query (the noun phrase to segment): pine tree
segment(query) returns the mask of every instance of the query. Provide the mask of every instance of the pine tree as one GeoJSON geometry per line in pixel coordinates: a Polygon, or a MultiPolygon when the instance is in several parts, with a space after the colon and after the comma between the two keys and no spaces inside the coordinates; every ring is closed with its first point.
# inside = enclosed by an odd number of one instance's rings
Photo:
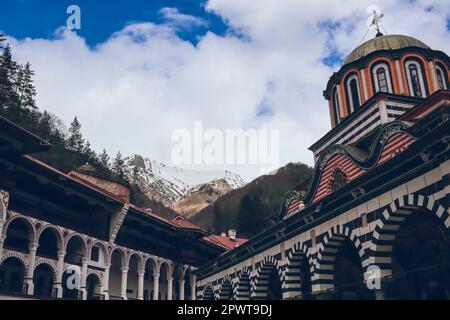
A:
{"type": "Polygon", "coordinates": [[[119,150],[113,162],[112,169],[113,173],[119,177],[120,178],[126,180],[125,165],[125,161],[122,157],[122,155],[120,151],[119,150]]]}
{"type": "Polygon", "coordinates": [[[6,40],[6,38],[5,38],[3,33],[0,33],[0,49],[3,49],[3,46],[4,48],[3,44],[6,40]]]}
{"type": "Polygon", "coordinates": [[[138,184],[139,182],[139,178],[140,178],[139,174],[139,170],[137,165],[136,164],[133,168],[132,177],[132,181],[133,183],[138,184]]]}
{"type": "Polygon", "coordinates": [[[82,136],[81,129],[81,125],[77,118],[78,117],[75,117],[69,129],[69,137],[67,140],[67,148],[72,151],[78,152],[82,152],[84,148],[84,140],[82,136]]]}
{"type": "Polygon", "coordinates": [[[18,107],[18,96],[15,90],[16,88],[18,69],[18,64],[12,59],[12,55],[11,48],[8,44],[4,49],[3,53],[0,57],[0,107],[18,107]]]}
{"type": "Polygon", "coordinates": [[[34,86],[33,81],[34,72],[31,68],[31,64],[28,62],[23,66],[19,66],[17,76],[17,84],[16,86],[20,104],[22,108],[26,108],[35,109],[37,108],[35,98],[36,94],[36,90],[34,86]]]}
{"type": "Polygon", "coordinates": [[[82,153],[92,162],[97,162],[98,160],[96,153],[92,150],[90,142],[87,139],[86,142],[83,148],[83,149],[82,153]]]}
{"type": "Polygon", "coordinates": [[[100,163],[104,168],[109,169],[110,165],[110,158],[106,150],[104,149],[103,148],[101,155],[100,153],[98,157],[100,162],[100,163]]]}

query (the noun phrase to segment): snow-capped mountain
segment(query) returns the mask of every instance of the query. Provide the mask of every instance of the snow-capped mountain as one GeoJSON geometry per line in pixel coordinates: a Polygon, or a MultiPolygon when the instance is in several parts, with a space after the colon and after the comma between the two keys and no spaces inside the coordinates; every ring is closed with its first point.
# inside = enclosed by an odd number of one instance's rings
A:
{"type": "MultiPolygon", "coordinates": [[[[155,200],[182,213],[186,213],[182,204],[177,205],[177,202],[192,203],[187,198],[194,196],[198,200],[203,191],[207,191],[207,203],[211,203],[217,197],[211,197],[211,193],[219,196],[233,190],[243,186],[247,183],[238,175],[229,171],[213,170],[204,171],[183,169],[166,165],[156,161],[135,154],[125,158],[127,175],[130,181],[137,184],[143,193],[145,193],[150,199],[155,200]]],[[[189,213],[193,213],[191,209],[189,213]]]]}

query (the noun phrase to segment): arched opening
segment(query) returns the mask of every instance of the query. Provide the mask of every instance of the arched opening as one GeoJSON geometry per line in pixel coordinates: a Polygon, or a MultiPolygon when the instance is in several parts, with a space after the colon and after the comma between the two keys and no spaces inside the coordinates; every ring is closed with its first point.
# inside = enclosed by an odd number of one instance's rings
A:
{"type": "Polygon", "coordinates": [[[205,287],[203,295],[203,300],[214,300],[214,292],[212,286],[209,284],[205,287]]]}
{"type": "Polygon", "coordinates": [[[153,292],[154,284],[153,276],[155,267],[155,262],[151,259],[147,259],[146,263],[145,263],[144,284],[144,300],[151,300],[154,298],[149,294],[153,292]]]}
{"type": "MultiPolygon", "coordinates": [[[[162,300],[167,300],[168,298],[168,280],[171,276],[170,273],[170,269],[167,263],[162,263],[160,267],[159,289],[159,299],[162,300]]],[[[172,292],[172,296],[173,298],[173,294],[172,292]]]]}
{"type": "Polygon", "coordinates": [[[448,88],[448,81],[446,72],[443,71],[447,69],[444,66],[439,63],[440,64],[436,64],[435,68],[436,72],[436,75],[438,83],[438,88],[441,90],[447,90],[448,88]]]}
{"type": "Polygon", "coordinates": [[[333,111],[334,115],[335,125],[339,124],[341,120],[340,112],[340,108],[339,95],[337,88],[334,88],[333,91],[333,102],[332,100],[333,106],[333,111]]]}
{"type": "Polygon", "coordinates": [[[347,78],[346,82],[347,92],[347,99],[349,106],[349,113],[353,113],[356,109],[360,107],[361,103],[360,93],[358,81],[358,78],[356,74],[352,74],[351,76],[347,78]]]}
{"type": "Polygon", "coordinates": [[[236,300],[249,300],[250,298],[250,277],[248,273],[245,273],[241,275],[237,284],[236,293],[236,300]]]}
{"type": "Polygon", "coordinates": [[[122,266],[124,266],[124,258],[125,260],[124,253],[120,250],[117,249],[112,252],[111,257],[111,264],[109,272],[109,296],[110,300],[122,300],[121,293],[122,266]]]}
{"type": "Polygon", "coordinates": [[[184,279],[184,292],[185,300],[192,300],[191,293],[191,273],[189,269],[188,268],[185,272],[184,279]]]}
{"type": "Polygon", "coordinates": [[[138,299],[138,273],[140,261],[139,262],[139,258],[140,257],[135,254],[133,254],[130,258],[129,263],[129,267],[127,277],[127,299],[132,300],[134,300],[138,299]]]}
{"type": "Polygon", "coordinates": [[[71,237],[67,244],[66,249],[66,253],[64,258],[64,262],[70,264],[81,266],[82,264],[83,259],[86,255],[86,245],[82,238],[76,235],[71,237]]]}
{"type": "Polygon", "coordinates": [[[90,274],[86,279],[87,300],[100,300],[102,299],[101,288],[100,280],[96,274],[90,274]]]}
{"type": "Polygon", "coordinates": [[[408,83],[409,88],[411,96],[422,98],[427,96],[426,84],[426,80],[424,77],[422,64],[415,60],[408,60],[405,65],[408,83]]]}
{"type": "Polygon", "coordinates": [[[268,283],[268,287],[267,298],[270,300],[281,300],[282,298],[282,288],[280,278],[277,270],[275,266],[274,265],[271,269],[271,270],[268,283]]]}
{"type": "Polygon", "coordinates": [[[219,300],[232,300],[233,298],[233,294],[232,285],[231,281],[227,279],[228,280],[224,280],[221,286],[219,293],[219,300]]]}
{"type": "Polygon", "coordinates": [[[377,64],[372,68],[373,86],[375,90],[373,91],[378,92],[393,93],[391,78],[390,74],[390,70],[387,61],[386,63],[382,62],[384,63],[379,63],[377,64]]]}
{"type": "Polygon", "coordinates": [[[22,261],[14,257],[10,257],[5,259],[0,266],[0,291],[5,292],[19,294],[23,292],[23,281],[25,274],[25,267],[22,261]]]}
{"type": "Polygon", "coordinates": [[[396,234],[393,246],[392,259],[392,281],[387,283],[386,298],[399,299],[450,299],[450,277],[449,273],[450,265],[450,237],[449,232],[437,217],[424,209],[417,209],[406,218],[400,226],[396,234]]]}
{"type": "Polygon", "coordinates": [[[79,293],[81,276],[81,272],[80,267],[76,266],[71,266],[63,273],[62,278],[63,298],[66,299],[79,299],[79,293]]]}
{"type": "Polygon", "coordinates": [[[57,261],[58,250],[60,247],[60,243],[61,243],[59,235],[55,229],[51,228],[45,228],[40,235],[38,240],[39,244],[36,254],[38,256],[52,259],[57,261]]]}
{"type": "Polygon", "coordinates": [[[4,248],[18,252],[29,253],[29,245],[33,239],[33,232],[32,228],[29,223],[25,219],[17,218],[12,221],[9,225],[6,234],[6,238],[4,244],[4,248]]]}
{"type": "Polygon", "coordinates": [[[295,299],[301,298],[303,299],[307,299],[311,298],[311,290],[312,292],[311,284],[310,269],[308,260],[306,256],[301,251],[293,253],[288,266],[286,270],[285,278],[286,292],[286,298],[295,299]]]}
{"type": "Polygon", "coordinates": [[[102,266],[106,263],[107,259],[107,249],[101,244],[97,243],[97,244],[92,245],[90,252],[90,263],[94,265],[102,266]]]}
{"type": "Polygon", "coordinates": [[[361,263],[361,259],[355,246],[347,237],[340,243],[334,262],[334,280],[335,298],[348,300],[357,299],[373,299],[373,292],[368,289],[364,282],[364,272],[361,263]]]}
{"type": "Polygon", "coordinates": [[[34,271],[33,277],[34,291],[34,295],[42,297],[52,297],[53,286],[54,280],[54,272],[51,266],[44,263],[37,266],[34,271]]]}
{"type": "Polygon", "coordinates": [[[282,300],[282,289],[280,277],[276,266],[272,263],[265,263],[260,270],[255,288],[255,294],[254,292],[255,299],[282,300]]]}

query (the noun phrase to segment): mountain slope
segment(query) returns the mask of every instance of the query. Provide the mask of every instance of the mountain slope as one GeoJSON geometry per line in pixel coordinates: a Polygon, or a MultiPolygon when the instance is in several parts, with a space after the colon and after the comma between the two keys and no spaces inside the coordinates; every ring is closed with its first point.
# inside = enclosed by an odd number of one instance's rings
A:
{"type": "Polygon", "coordinates": [[[127,175],[131,183],[137,185],[142,192],[151,200],[160,203],[165,206],[172,208],[179,213],[193,215],[208,204],[213,202],[220,196],[227,193],[232,190],[244,186],[245,182],[240,176],[229,171],[211,170],[207,171],[189,170],[168,166],[162,163],[137,155],[131,155],[125,159],[127,175]],[[191,206],[187,210],[185,206],[191,206]]]}
{"type": "Polygon", "coordinates": [[[233,190],[217,199],[214,204],[210,204],[194,216],[190,218],[190,221],[213,233],[219,233],[233,227],[238,230],[238,235],[249,237],[254,235],[270,224],[267,218],[272,215],[277,213],[281,206],[284,194],[312,174],[312,168],[300,163],[290,163],[271,174],[259,177],[241,188],[233,190]]]}

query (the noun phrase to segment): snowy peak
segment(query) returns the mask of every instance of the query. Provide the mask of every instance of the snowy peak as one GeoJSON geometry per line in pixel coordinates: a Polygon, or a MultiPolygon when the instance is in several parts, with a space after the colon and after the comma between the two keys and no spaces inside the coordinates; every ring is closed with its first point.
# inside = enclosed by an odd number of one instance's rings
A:
{"type": "Polygon", "coordinates": [[[175,207],[175,203],[184,198],[189,196],[207,186],[216,190],[219,194],[223,194],[232,190],[244,186],[246,183],[240,176],[227,170],[213,170],[205,171],[184,169],[165,165],[165,164],[135,154],[125,158],[127,175],[131,183],[137,184],[142,191],[150,198],[158,201],[169,207],[175,207]]]}

